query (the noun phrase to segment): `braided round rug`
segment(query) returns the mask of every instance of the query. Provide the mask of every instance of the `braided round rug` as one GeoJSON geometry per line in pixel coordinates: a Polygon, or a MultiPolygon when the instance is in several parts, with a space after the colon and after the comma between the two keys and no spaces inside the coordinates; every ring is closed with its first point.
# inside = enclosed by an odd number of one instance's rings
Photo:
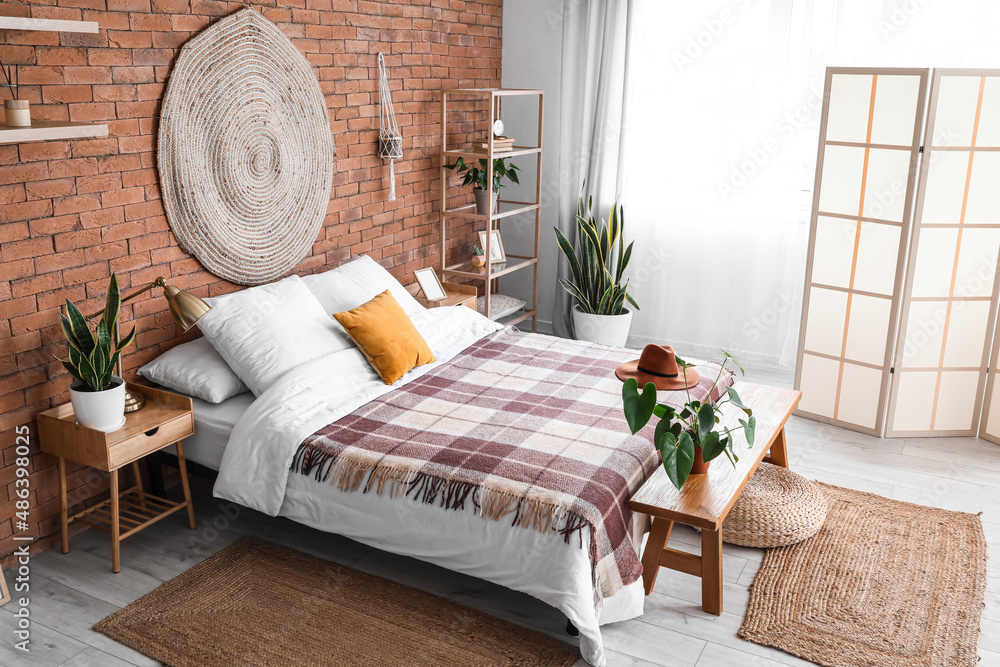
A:
{"type": "Polygon", "coordinates": [[[334,149],[324,97],[310,64],[280,30],[250,7],[220,20],[189,41],[183,48],[171,73],[162,107],[159,131],[158,164],[163,201],[171,228],[183,249],[198,259],[211,273],[241,285],[267,283],[288,273],[305,256],[319,235],[329,203],[333,172],[334,149]]]}
{"type": "Polygon", "coordinates": [[[794,545],[767,550],[760,570],[751,587],[751,599],[739,636],[754,643],[775,647],[806,660],[829,667],[975,667],[987,578],[987,547],[981,521],[976,515],[927,507],[816,482],[829,502],[825,526],[812,538],[794,545]]]}

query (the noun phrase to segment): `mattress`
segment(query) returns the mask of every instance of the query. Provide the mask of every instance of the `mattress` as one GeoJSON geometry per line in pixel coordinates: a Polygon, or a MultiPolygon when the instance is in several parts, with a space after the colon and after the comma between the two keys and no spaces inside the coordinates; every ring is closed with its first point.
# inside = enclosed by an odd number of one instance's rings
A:
{"type": "MultiPolygon", "coordinates": [[[[217,404],[208,402],[196,397],[191,397],[193,405],[193,417],[195,424],[195,434],[183,441],[186,461],[198,463],[218,472],[226,446],[235,424],[255,399],[254,394],[248,391],[217,404]]],[[[176,453],[172,445],[167,451],[176,453]]]]}

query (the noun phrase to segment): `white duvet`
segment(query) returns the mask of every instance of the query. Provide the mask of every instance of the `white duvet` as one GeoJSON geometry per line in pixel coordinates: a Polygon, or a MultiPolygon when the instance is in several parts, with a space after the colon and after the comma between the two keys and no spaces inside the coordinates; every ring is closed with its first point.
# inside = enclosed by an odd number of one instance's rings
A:
{"type": "MultiPolygon", "coordinates": [[[[334,486],[288,470],[296,450],[307,437],[376,398],[446,362],[475,341],[503,328],[467,307],[431,308],[414,315],[412,320],[435,354],[437,362],[416,368],[391,387],[384,384],[357,348],[343,350],[302,365],[284,375],[254,401],[235,425],[225,450],[213,494],[274,516],[279,515],[395,553],[415,557],[533,595],[563,611],[580,631],[580,652],[591,665],[605,665],[599,625],[641,615],[644,594],[639,580],[612,597],[595,606],[589,552],[555,534],[547,535],[479,518],[471,507],[466,511],[444,511],[439,507],[370,494],[341,492],[334,486]]],[[[584,545],[589,542],[589,534],[582,535],[584,545]]]]}

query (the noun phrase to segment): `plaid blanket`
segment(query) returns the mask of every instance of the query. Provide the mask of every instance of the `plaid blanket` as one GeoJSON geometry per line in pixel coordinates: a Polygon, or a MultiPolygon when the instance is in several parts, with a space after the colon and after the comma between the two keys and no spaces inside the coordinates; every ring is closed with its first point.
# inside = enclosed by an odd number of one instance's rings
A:
{"type": "MultiPolygon", "coordinates": [[[[511,525],[560,534],[567,541],[590,525],[590,551],[596,595],[604,599],[641,576],[642,568],[631,534],[632,518],[627,501],[660,463],[652,442],[652,425],[631,437],[622,413],[621,382],[613,375],[616,366],[636,356],[633,351],[505,329],[478,341],[446,364],[371,402],[307,438],[297,450],[291,470],[349,491],[360,489],[458,510],[471,504],[485,520],[510,520],[511,525]]],[[[692,397],[704,398],[718,373],[718,363],[697,368],[703,377],[699,386],[691,389],[692,397]]],[[[685,392],[661,392],[660,401],[683,404],[685,392]]],[[[713,392],[715,401],[725,389],[722,385],[713,392]]],[[[732,384],[728,373],[720,385],[732,384]]]]}

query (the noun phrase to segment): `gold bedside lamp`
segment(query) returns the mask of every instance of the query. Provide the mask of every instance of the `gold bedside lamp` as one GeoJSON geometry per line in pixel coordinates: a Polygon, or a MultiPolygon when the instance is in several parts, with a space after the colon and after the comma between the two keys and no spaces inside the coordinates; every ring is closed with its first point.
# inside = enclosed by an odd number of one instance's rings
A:
{"type": "MultiPolygon", "coordinates": [[[[204,316],[211,308],[204,300],[190,293],[166,284],[164,277],[159,277],[144,287],[121,299],[122,304],[156,287],[162,288],[169,305],[170,311],[176,324],[186,332],[204,316]]],[[[126,390],[125,413],[137,411],[145,405],[145,396],[126,390]]],[[[123,377],[123,357],[119,356],[117,364],[119,377],[123,377]]],[[[103,313],[103,309],[86,317],[89,320],[103,313]]],[[[114,339],[120,339],[117,321],[114,339]]]]}

